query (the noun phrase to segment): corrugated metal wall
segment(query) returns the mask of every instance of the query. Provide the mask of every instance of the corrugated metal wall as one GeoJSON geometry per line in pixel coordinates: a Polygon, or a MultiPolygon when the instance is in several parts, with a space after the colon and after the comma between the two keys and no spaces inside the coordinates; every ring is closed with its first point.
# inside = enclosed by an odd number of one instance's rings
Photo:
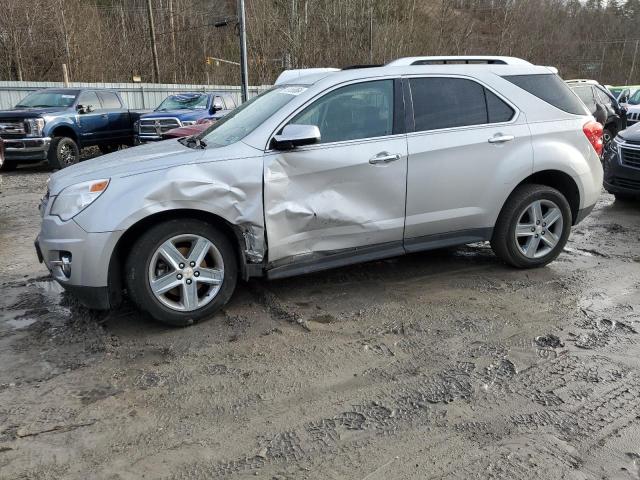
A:
{"type": "MultiPolygon", "coordinates": [[[[224,91],[232,94],[239,105],[240,102],[240,86],[202,85],[172,84],[130,83],[96,83],[70,82],[69,87],[105,88],[118,91],[129,108],[134,109],[155,109],[167,95],[181,92],[194,91],[198,92],[207,91],[224,91]]],[[[32,82],[0,81],[0,109],[7,109],[11,108],[30,92],[40,89],[50,87],[63,88],[63,82],[32,82]]],[[[255,96],[271,86],[255,86],[249,88],[249,97],[255,96]]]]}

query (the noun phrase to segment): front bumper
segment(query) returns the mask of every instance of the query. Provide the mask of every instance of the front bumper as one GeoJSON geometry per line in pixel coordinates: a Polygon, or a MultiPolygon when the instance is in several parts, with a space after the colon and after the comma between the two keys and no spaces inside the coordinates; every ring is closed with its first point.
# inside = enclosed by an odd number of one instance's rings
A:
{"type": "Polygon", "coordinates": [[[3,138],[5,153],[5,159],[14,161],[27,160],[46,160],[52,138],[48,137],[26,138],[3,138]]]}
{"type": "Polygon", "coordinates": [[[138,144],[139,143],[152,142],[164,140],[163,136],[161,135],[139,135],[139,134],[135,136],[135,139],[138,144]]]}
{"type": "Polygon", "coordinates": [[[85,306],[95,309],[106,309],[113,305],[111,292],[109,285],[109,269],[111,257],[121,232],[88,233],[77,224],[73,219],[66,222],[61,221],[58,217],[44,215],[40,233],[35,242],[36,253],[40,262],[45,265],[53,277],[60,285],[74,294],[85,306]]]}
{"type": "MultiPolygon", "coordinates": [[[[622,161],[621,150],[621,145],[613,141],[611,145],[606,151],[603,157],[604,177],[604,186],[607,191],[614,194],[623,194],[633,196],[640,196],[640,167],[630,166],[622,161]]],[[[624,148],[636,150],[640,153],[640,145],[624,144],[624,148]]]]}

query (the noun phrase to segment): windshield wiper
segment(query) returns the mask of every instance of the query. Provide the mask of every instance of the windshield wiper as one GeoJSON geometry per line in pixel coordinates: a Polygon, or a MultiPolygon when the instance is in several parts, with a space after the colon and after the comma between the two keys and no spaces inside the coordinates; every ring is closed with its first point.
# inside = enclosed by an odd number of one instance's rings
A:
{"type": "Polygon", "coordinates": [[[181,137],[178,141],[182,144],[189,148],[198,149],[205,149],[207,145],[204,141],[198,138],[194,135],[186,137],[182,138],[181,137]]]}

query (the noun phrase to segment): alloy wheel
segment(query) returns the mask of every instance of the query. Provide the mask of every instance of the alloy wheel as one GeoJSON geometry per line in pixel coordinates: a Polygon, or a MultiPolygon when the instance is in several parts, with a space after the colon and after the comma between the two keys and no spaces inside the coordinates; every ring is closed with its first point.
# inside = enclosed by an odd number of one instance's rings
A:
{"type": "Polygon", "coordinates": [[[543,257],[549,254],[558,244],[562,236],[564,221],[562,212],[558,206],[553,201],[547,200],[536,200],[525,208],[521,213],[518,218],[515,231],[515,239],[516,245],[521,253],[528,258],[534,259],[543,257]]]}
{"type": "Polygon", "coordinates": [[[209,240],[201,236],[188,234],[173,237],[167,240],[159,246],[152,256],[149,266],[148,278],[150,289],[157,300],[170,309],[183,312],[197,310],[209,304],[216,296],[220,290],[224,279],[224,264],[222,255],[216,246],[209,240]]]}

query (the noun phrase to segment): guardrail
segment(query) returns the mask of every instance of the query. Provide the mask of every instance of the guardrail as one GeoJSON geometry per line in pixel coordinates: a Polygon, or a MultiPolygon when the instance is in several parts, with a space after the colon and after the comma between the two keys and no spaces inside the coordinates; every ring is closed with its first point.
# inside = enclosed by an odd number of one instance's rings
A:
{"type": "MultiPolygon", "coordinates": [[[[100,83],[70,82],[67,88],[102,88],[111,89],[119,92],[129,109],[152,109],[158,106],[167,95],[183,92],[222,91],[233,95],[237,103],[241,103],[241,86],[190,84],[163,84],[141,83],[100,83]]],[[[0,81],[0,109],[10,109],[29,93],[44,88],[64,88],[63,82],[34,82],[0,81]]],[[[267,85],[249,87],[249,97],[255,96],[271,87],[267,85]]]]}

